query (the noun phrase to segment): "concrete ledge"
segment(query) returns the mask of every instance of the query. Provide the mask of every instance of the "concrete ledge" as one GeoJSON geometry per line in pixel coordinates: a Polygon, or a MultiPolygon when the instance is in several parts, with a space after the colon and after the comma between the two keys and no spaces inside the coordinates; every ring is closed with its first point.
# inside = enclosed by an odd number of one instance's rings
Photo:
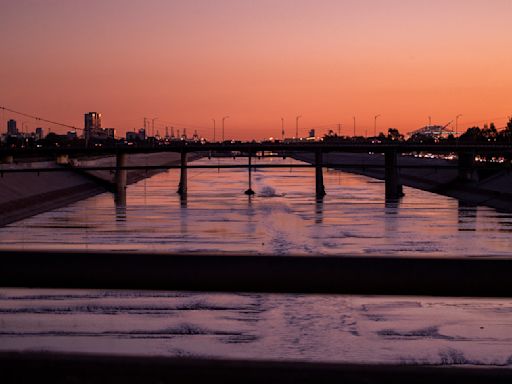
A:
{"type": "Polygon", "coordinates": [[[279,256],[167,254],[96,252],[62,252],[0,251],[0,283],[5,287],[85,289],[175,290],[194,291],[335,294],[470,297],[512,297],[512,260],[493,258],[416,258],[345,256],[341,257],[315,256],[279,256]]]}
{"type": "Polygon", "coordinates": [[[42,353],[0,353],[0,367],[3,382],[27,383],[40,382],[63,383],[112,383],[116,382],[129,383],[258,383],[345,383],[349,384],[396,383],[437,383],[463,383],[467,384],[480,383],[512,383],[512,369],[479,367],[427,366],[345,364],[298,362],[207,359],[201,358],[178,358],[90,355],[42,353]]]}

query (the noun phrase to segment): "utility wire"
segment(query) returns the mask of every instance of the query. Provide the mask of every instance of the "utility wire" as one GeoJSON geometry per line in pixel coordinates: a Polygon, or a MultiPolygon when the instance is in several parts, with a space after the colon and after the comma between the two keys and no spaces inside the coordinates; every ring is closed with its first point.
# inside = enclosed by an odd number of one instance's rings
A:
{"type": "MultiPolygon", "coordinates": [[[[37,121],[45,122],[48,123],[64,127],[74,130],[84,131],[84,128],[81,128],[73,126],[68,124],[62,123],[57,122],[29,114],[11,109],[6,107],[0,106],[0,110],[6,111],[9,112],[23,116],[34,119],[37,121]]],[[[121,136],[116,135],[115,138],[120,139],[123,137],[121,136]]]]}
{"type": "Polygon", "coordinates": [[[80,128],[66,124],[53,121],[39,117],[35,116],[22,112],[16,111],[6,107],[0,106],[0,109],[6,111],[13,113],[40,121],[60,126],[76,130],[85,130],[82,128],[80,128]]]}

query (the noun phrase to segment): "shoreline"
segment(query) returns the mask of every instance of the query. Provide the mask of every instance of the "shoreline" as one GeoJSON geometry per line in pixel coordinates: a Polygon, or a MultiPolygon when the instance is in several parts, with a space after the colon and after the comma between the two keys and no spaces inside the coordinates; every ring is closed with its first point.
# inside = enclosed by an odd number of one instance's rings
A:
{"type": "MultiPolygon", "coordinates": [[[[0,179],[0,227],[46,212],[110,191],[107,186],[113,182],[113,172],[107,171],[94,172],[89,173],[76,171],[71,168],[66,168],[61,172],[49,173],[43,176],[34,173],[18,174],[4,174],[0,179]]],[[[146,165],[174,165],[180,162],[179,154],[169,153],[158,153],[145,156],[146,165]]],[[[165,171],[161,170],[141,171],[128,171],[127,185],[130,185],[165,171]]],[[[107,157],[86,161],[87,165],[111,165],[115,158],[107,157]]],[[[39,163],[51,167],[62,167],[50,162],[39,163]]],[[[135,163],[141,160],[135,155],[128,160],[135,163]]],[[[190,161],[197,160],[201,155],[195,154],[190,157],[190,161]]]]}

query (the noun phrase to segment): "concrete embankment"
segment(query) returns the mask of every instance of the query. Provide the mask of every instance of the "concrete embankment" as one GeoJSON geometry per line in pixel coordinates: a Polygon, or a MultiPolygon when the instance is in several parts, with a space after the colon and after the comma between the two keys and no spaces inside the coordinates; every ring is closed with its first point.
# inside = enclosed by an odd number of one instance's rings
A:
{"type": "Polygon", "coordinates": [[[3,165],[0,169],[17,168],[62,168],[63,170],[58,172],[32,173],[4,173],[0,179],[0,226],[40,213],[63,206],[88,197],[104,192],[106,190],[89,179],[52,162],[35,162],[31,163],[15,164],[7,166],[3,165]]]}
{"type": "MultiPolygon", "coordinates": [[[[61,168],[63,171],[56,172],[2,173],[0,180],[0,226],[4,226],[10,223],[47,211],[61,207],[107,191],[107,186],[114,181],[115,171],[94,171],[89,175],[49,161],[43,162],[39,161],[0,165],[0,171],[12,168],[61,168]]],[[[169,165],[178,164],[180,155],[176,153],[156,153],[152,154],[136,154],[128,156],[128,165],[169,165]]],[[[86,166],[115,166],[115,157],[110,156],[93,159],[71,159],[75,165],[86,166]]],[[[160,172],[153,170],[151,171],[128,171],[128,185],[160,172]]],[[[191,153],[190,160],[195,159],[199,156],[191,153]]]]}
{"type": "MultiPolygon", "coordinates": [[[[126,166],[148,166],[171,165],[178,165],[180,162],[180,154],[172,152],[161,152],[163,153],[137,154],[128,155],[126,166]]],[[[75,167],[116,167],[116,156],[105,156],[96,158],[80,158],[71,160],[71,164],[75,167]]],[[[127,183],[132,184],[145,178],[150,177],[158,173],[162,172],[162,170],[132,170],[127,172],[127,183]]],[[[115,170],[110,171],[101,170],[97,171],[87,171],[85,174],[95,179],[111,184],[115,183],[115,170]]],[[[188,155],[188,161],[192,161],[201,157],[201,154],[192,153],[188,155]]]]}
{"type": "MultiPolygon", "coordinates": [[[[471,181],[463,181],[459,179],[459,173],[456,167],[457,161],[451,160],[424,158],[418,158],[411,156],[398,156],[398,166],[425,166],[425,168],[401,168],[399,172],[401,181],[403,185],[428,191],[452,197],[470,205],[483,205],[506,211],[512,211],[512,173],[506,170],[498,171],[492,175],[482,173],[478,175],[471,181]],[[448,166],[450,168],[442,168],[448,166]]],[[[384,156],[380,154],[354,153],[330,153],[323,156],[324,164],[356,164],[364,167],[350,168],[342,167],[343,171],[367,176],[384,181],[384,156]]],[[[296,154],[292,157],[312,164],[314,160],[314,154],[296,154]]]]}

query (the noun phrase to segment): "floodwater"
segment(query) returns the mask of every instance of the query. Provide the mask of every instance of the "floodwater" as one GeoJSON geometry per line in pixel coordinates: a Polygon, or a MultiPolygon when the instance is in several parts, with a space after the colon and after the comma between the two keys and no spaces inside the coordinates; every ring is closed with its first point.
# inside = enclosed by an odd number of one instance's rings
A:
{"type": "MultiPolygon", "coordinates": [[[[283,359],[325,361],[512,366],[512,300],[492,300],[310,295],[226,294],[172,292],[83,291],[0,289],[0,350],[42,350],[183,356],[283,359]]],[[[0,247],[4,249],[62,249],[221,253],[242,252],[253,254],[304,255],[389,255],[433,257],[510,257],[512,253],[512,215],[497,212],[491,208],[463,206],[453,199],[409,188],[404,189],[406,196],[398,202],[385,202],[384,184],[373,179],[330,170],[324,173],[327,195],[321,202],[315,199],[313,169],[257,169],[253,174],[254,198],[242,194],[247,187],[247,171],[240,169],[189,170],[189,192],[186,202],[177,196],[178,171],[163,173],[128,187],[126,206],[116,206],[112,194],[104,194],[0,228],[0,247]]],[[[204,159],[195,163],[233,163],[232,159],[204,159]]],[[[296,160],[275,158],[262,160],[288,164],[296,160]]]]}

